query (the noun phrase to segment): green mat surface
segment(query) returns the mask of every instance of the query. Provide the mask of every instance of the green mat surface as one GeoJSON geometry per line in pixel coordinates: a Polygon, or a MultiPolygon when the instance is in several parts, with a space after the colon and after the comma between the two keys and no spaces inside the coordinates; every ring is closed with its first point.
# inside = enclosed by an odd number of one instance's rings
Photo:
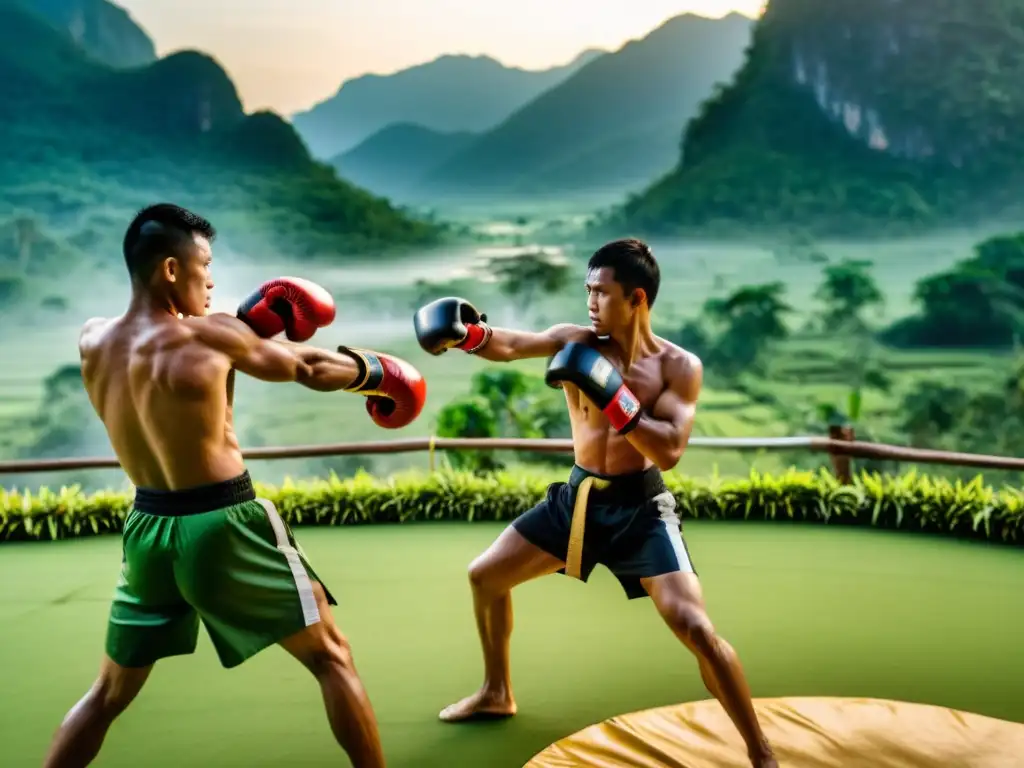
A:
{"type": "MultiPolygon", "coordinates": [[[[648,599],[627,602],[612,575],[599,568],[588,586],[556,575],[521,586],[514,594],[513,676],[521,714],[503,723],[448,725],[436,721],[439,709],[479,687],[481,666],[465,566],[501,530],[499,524],[435,524],[337,529],[298,529],[298,538],[340,603],[334,614],[354,645],[355,658],[378,714],[390,767],[517,768],[555,740],[612,715],[706,697],[695,663],[659,620],[648,599]]],[[[1023,722],[1024,553],[1019,549],[886,532],[782,524],[693,522],[684,529],[717,627],[737,648],[757,697],[824,695],[877,697],[942,705],[1023,722]]],[[[308,673],[277,647],[233,671],[222,670],[205,635],[195,656],[161,662],[140,697],[114,727],[95,766],[114,768],[331,766],[348,765],[330,736],[317,687],[308,673]]],[[[53,731],[66,711],[91,684],[101,655],[108,603],[119,568],[119,538],[0,546],[0,766],[38,766],[53,731]]]]}

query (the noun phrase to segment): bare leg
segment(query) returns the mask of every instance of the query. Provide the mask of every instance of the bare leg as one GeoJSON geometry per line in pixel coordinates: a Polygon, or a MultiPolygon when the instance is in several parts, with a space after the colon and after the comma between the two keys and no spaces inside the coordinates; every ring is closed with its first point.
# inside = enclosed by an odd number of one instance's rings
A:
{"type": "Polygon", "coordinates": [[[321,621],[285,639],[280,645],[309,669],[320,685],[328,719],[335,737],[347,754],[354,768],[383,768],[385,762],[374,711],[354,665],[350,646],[334,620],[322,586],[314,581],[313,586],[321,616],[321,621]]]}
{"type": "Polygon", "coordinates": [[[706,611],[699,582],[695,574],[676,572],[642,581],[660,613],[674,633],[698,659],[702,677],[708,689],[720,702],[744,739],[752,765],[756,768],[777,768],[778,764],[757,719],[749,687],[736,652],[724,639],[717,635],[706,611]]]}
{"type": "Polygon", "coordinates": [[[105,657],[97,680],[81,700],[77,702],[67,714],[54,737],[44,762],[44,768],[83,768],[91,763],[98,755],[106,735],[114,721],[130,704],[141,690],[153,667],[125,668],[105,657]]]}
{"type": "Polygon", "coordinates": [[[484,683],[479,691],[443,709],[439,716],[445,722],[456,722],[480,716],[511,716],[517,712],[511,684],[510,661],[510,638],[513,626],[511,589],[519,584],[558,571],[565,563],[527,542],[514,528],[508,526],[489,548],[470,565],[469,574],[477,626],[484,658],[484,683]]]}

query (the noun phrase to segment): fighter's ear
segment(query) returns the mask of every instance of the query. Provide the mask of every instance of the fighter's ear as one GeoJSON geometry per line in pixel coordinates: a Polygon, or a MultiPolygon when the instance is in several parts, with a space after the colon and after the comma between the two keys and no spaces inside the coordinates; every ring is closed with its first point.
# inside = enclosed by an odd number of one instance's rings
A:
{"type": "Polygon", "coordinates": [[[159,266],[159,269],[164,279],[171,283],[176,282],[177,276],[180,270],[181,266],[176,258],[169,257],[162,260],[159,266]]]}

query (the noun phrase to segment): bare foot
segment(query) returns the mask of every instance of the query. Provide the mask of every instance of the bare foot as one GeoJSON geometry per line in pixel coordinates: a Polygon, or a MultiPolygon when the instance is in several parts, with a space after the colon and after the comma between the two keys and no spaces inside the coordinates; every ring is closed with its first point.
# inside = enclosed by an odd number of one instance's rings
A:
{"type": "Polygon", "coordinates": [[[517,707],[511,695],[505,692],[493,692],[483,688],[478,692],[444,708],[439,714],[439,718],[445,722],[459,722],[484,719],[497,719],[510,717],[516,714],[517,707]]]}
{"type": "Polygon", "coordinates": [[[779,763],[773,754],[770,753],[751,758],[753,768],[779,768],[779,763]]]}

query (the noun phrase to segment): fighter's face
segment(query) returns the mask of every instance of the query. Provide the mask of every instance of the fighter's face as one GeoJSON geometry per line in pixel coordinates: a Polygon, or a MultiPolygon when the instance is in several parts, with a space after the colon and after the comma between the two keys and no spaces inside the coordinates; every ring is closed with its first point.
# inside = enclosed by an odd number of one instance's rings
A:
{"type": "Polygon", "coordinates": [[[178,257],[167,259],[164,266],[165,276],[169,283],[174,308],[184,316],[200,316],[205,315],[210,306],[213,285],[211,273],[212,255],[210,244],[205,238],[196,235],[193,245],[178,257]]]}
{"type": "Polygon", "coordinates": [[[627,295],[624,291],[622,285],[615,280],[614,271],[608,267],[589,271],[586,282],[588,302],[589,319],[596,333],[603,336],[615,333],[627,327],[630,323],[636,310],[635,295],[627,295]]]}

